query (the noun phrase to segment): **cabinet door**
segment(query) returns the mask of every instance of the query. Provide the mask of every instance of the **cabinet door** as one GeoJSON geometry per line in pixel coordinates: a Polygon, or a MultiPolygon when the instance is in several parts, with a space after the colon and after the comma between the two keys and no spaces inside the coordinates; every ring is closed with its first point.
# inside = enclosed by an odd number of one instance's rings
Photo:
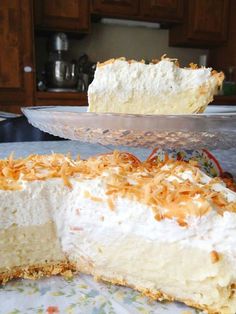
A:
{"type": "Polygon", "coordinates": [[[183,0],[141,0],[141,15],[150,17],[155,18],[159,21],[174,22],[180,22],[183,17],[183,0]]]}
{"type": "Polygon", "coordinates": [[[139,11],[139,0],[93,0],[92,3],[92,13],[98,13],[98,14],[116,17],[122,16],[127,17],[132,16],[130,17],[137,15],[139,11]]]}
{"type": "Polygon", "coordinates": [[[33,47],[32,24],[32,15],[31,0],[1,0],[0,11],[0,38],[1,42],[0,49],[0,110],[15,111],[20,111],[20,106],[33,105],[34,76],[33,73],[33,47]]]}
{"type": "Polygon", "coordinates": [[[52,30],[59,31],[57,30],[66,31],[78,31],[82,32],[84,31],[88,31],[90,18],[89,11],[89,0],[41,0],[35,0],[35,19],[36,27],[41,29],[52,30]]]}
{"type": "Polygon", "coordinates": [[[228,12],[229,4],[227,0],[191,0],[189,3],[189,20],[188,37],[195,39],[217,41],[223,41],[227,39],[227,30],[228,12]]]}
{"type": "Polygon", "coordinates": [[[229,11],[229,0],[185,0],[184,3],[185,7],[184,18],[184,22],[183,24],[172,27],[170,31],[170,44],[173,46],[194,46],[205,47],[217,45],[220,45],[227,40],[228,21],[229,11]]]}
{"type": "MultiPolygon", "coordinates": [[[[211,66],[216,69],[223,70],[226,75],[226,80],[234,80],[236,83],[236,20],[235,16],[236,8],[236,2],[235,0],[231,0],[230,3],[229,26],[228,40],[226,45],[223,45],[219,47],[211,49],[209,57],[210,57],[210,62],[211,66]],[[233,70],[233,74],[229,75],[230,70],[233,70]]],[[[234,104],[236,104],[236,100],[234,100],[234,104]]],[[[231,97],[232,99],[232,103],[233,101],[233,97],[231,97]]]]}

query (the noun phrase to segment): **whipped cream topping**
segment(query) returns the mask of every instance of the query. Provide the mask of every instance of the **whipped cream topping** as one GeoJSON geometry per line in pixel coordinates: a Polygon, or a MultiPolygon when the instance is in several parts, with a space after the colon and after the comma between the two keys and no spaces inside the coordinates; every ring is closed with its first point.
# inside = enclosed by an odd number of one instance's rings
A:
{"type": "Polygon", "coordinates": [[[185,90],[199,86],[208,81],[211,76],[212,68],[201,68],[195,69],[178,67],[174,62],[167,60],[163,60],[156,64],[144,64],[139,62],[129,63],[125,61],[117,59],[112,63],[102,66],[98,66],[95,72],[94,81],[90,84],[88,93],[94,93],[103,91],[105,93],[108,88],[119,91],[124,90],[124,97],[128,97],[127,93],[131,86],[135,89],[141,91],[150,90],[154,93],[158,93],[162,92],[173,93],[177,92],[181,90],[185,90]]]}

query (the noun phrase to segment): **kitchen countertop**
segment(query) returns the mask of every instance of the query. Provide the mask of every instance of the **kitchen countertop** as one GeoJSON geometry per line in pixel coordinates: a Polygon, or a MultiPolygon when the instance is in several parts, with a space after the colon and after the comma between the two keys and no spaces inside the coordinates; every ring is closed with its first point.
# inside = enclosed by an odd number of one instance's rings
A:
{"type": "Polygon", "coordinates": [[[11,142],[37,141],[47,141],[62,140],[62,138],[56,137],[47,133],[43,132],[37,128],[34,127],[30,124],[28,122],[25,116],[17,116],[13,118],[7,118],[5,119],[0,113],[0,119],[2,116],[4,120],[0,121],[0,143],[11,142]]]}

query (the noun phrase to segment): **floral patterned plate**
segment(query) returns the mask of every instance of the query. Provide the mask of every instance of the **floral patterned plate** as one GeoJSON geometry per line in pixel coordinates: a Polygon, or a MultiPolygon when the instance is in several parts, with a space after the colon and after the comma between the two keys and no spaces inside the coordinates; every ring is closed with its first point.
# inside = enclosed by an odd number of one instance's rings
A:
{"type": "Polygon", "coordinates": [[[170,149],[166,150],[160,149],[155,149],[152,154],[152,159],[155,158],[160,161],[163,161],[167,154],[169,159],[178,160],[182,160],[186,161],[191,160],[197,161],[202,171],[203,171],[208,175],[212,177],[218,176],[222,176],[223,171],[218,161],[215,156],[207,150],[206,149],[198,150],[188,150],[170,149]]]}
{"type": "Polygon", "coordinates": [[[34,281],[24,280],[13,281],[0,288],[0,313],[3,314],[195,314],[203,313],[197,310],[191,309],[179,303],[155,302],[143,296],[139,293],[129,288],[121,287],[108,284],[95,282],[91,276],[82,275],[76,277],[71,281],[67,281],[61,277],[56,277],[34,281]]]}

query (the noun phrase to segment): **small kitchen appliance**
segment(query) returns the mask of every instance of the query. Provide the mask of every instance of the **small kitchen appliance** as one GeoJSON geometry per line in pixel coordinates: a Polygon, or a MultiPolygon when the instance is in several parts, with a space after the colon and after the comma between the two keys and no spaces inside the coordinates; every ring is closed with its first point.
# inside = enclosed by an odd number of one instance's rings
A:
{"type": "Polygon", "coordinates": [[[69,44],[67,36],[65,33],[58,33],[54,34],[50,43],[50,55],[49,60],[46,64],[45,70],[46,70],[45,74],[47,90],[56,91],[77,91],[78,77],[79,77],[78,72],[78,67],[76,61],[68,61],[67,52],[68,52],[69,44]]]}

